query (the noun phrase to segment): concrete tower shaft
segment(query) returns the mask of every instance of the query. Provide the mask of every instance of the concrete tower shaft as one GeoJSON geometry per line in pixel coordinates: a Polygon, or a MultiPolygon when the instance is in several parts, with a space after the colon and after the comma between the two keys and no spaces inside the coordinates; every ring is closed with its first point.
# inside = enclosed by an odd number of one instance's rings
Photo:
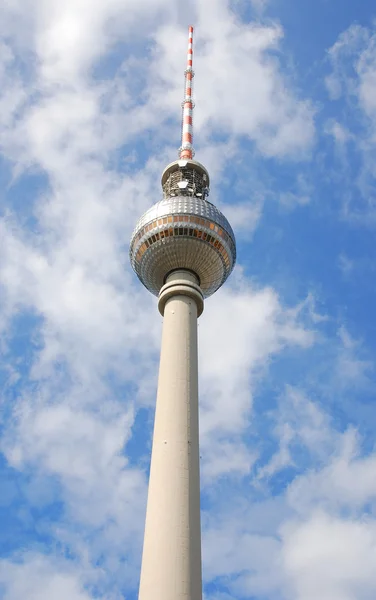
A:
{"type": "Polygon", "coordinates": [[[185,271],[176,271],[168,277],[159,297],[159,308],[164,317],[152,453],[139,598],[140,600],[200,600],[202,596],[199,462],[198,388],[197,333],[197,317],[203,309],[203,298],[195,276],[185,271]]]}

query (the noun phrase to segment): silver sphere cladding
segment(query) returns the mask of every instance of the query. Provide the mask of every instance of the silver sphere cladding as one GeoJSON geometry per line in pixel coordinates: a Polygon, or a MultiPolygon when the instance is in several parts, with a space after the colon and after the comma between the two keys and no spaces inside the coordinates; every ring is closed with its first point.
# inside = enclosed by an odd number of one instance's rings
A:
{"type": "Polygon", "coordinates": [[[204,297],[209,297],[225,282],[234,267],[236,258],[235,238],[231,227],[224,215],[210,202],[196,197],[188,196],[177,196],[163,199],[145,212],[138,222],[132,236],[130,246],[130,259],[132,267],[141,281],[148,290],[157,296],[165,281],[167,274],[176,269],[188,269],[197,274],[204,297]]]}

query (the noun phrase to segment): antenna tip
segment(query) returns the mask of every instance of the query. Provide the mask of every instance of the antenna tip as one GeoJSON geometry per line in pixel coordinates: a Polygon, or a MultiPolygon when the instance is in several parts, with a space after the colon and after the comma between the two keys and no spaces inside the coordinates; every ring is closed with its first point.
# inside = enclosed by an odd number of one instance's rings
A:
{"type": "Polygon", "coordinates": [[[193,32],[193,28],[194,30],[193,26],[189,26],[189,32],[193,32]]]}

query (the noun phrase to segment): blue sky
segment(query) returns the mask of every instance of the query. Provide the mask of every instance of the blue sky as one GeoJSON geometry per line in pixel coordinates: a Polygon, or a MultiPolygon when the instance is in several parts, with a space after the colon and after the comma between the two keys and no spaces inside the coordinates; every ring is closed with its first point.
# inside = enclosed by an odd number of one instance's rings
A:
{"type": "Polygon", "coordinates": [[[0,28],[0,350],[1,413],[0,436],[0,598],[7,600],[117,600],[137,597],[161,326],[156,300],[141,286],[128,265],[128,241],[138,216],[161,197],[160,178],[163,167],[177,156],[188,24],[195,25],[195,156],[209,169],[212,181],[210,200],[222,209],[234,227],[238,244],[238,264],[229,281],[207,304],[199,321],[203,564],[205,600],[373,600],[376,587],[375,315],[376,139],[376,16],[371,1],[189,0],[182,5],[171,0],[53,0],[16,0],[3,4],[0,28]]]}

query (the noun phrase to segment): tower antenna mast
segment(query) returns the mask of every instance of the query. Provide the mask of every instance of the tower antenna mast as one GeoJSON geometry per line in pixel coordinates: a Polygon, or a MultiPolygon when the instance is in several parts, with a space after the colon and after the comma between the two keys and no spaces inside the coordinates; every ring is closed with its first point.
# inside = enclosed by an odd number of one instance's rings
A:
{"type": "Polygon", "coordinates": [[[182,144],[179,150],[179,155],[180,159],[193,159],[195,152],[192,144],[193,140],[193,114],[194,104],[192,96],[194,72],[193,69],[193,26],[189,26],[187,58],[187,64],[185,72],[185,95],[182,104],[182,144]]]}

